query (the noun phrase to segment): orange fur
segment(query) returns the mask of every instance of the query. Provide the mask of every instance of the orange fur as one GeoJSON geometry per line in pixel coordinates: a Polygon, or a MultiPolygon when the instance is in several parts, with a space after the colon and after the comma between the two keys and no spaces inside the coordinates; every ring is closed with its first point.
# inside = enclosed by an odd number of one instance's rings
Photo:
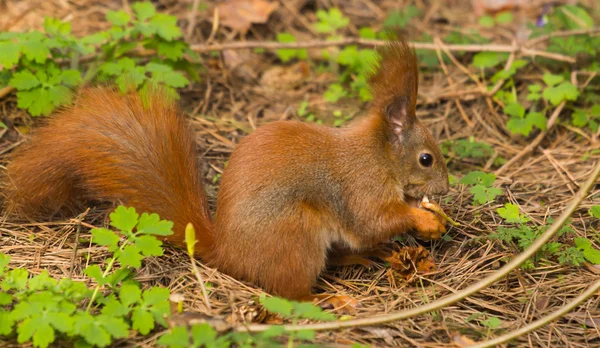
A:
{"type": "Polygon", "coordinates": [[[78,198],[117,201],[134,206],[140,211],[157,212],[162,218],[173,220],[175,232],[168,240],[182,245],[185,224],[193,222],[199,239],[198,255],[210,265],[237,278],[252,282],[270,292],[293,299],[306,299],[326,263],[329,250],[337,246],[353,251],[371,248],[397,234],[416,229],[419,236],[435,238],[445,229],[435,214],[408,206],[405,196],[446,191],[448,184],[445,163],[431,135],[416,119],[415,112],[418,76],[414,52],[404,43],[397,43],[385,48],[379,70],[371,79],[375,99],[368,115],[347,128],[337,129],[297,122],[282,121],[265,125],[241,141],[229,160],[218,194],[216,222],[210,220],[191,133],[174,105],[158,92],[151,93],[149,106],[145,109],[138,94],[120,95],[112,89],[94,88],[85,90],[75,105],[53,117],[48,125],[39,129],[30,143],[15,156],[8,167],[7,206],[27,212],[57,209],[78,198]],[[435,155],[434,166],[422,169],[416,161],[419,150],[435,155]],[[393,124],[399,120],[404,122],[401,128],[395,129],[393,124]]]}

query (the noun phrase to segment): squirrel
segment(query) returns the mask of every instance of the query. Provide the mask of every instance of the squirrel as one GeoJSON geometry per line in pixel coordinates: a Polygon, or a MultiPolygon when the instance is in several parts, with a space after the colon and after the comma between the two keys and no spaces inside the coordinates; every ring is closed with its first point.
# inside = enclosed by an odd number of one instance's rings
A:
{"type": "Polygon", "coordinates": [[[294,121],[278,121],[262,126],[241,140],[232,154],[221,179],[214,222],[209,210],[193,134],[175,102],[159,89],[151,90],[145,99],[135,91],[124,94],[111,87],[84,87],[73,105],[58,112],[47,124],[36,129],[29,142],[15,153],[6,170],[5,209],[27,214],[58,211],[82,199],[119,202],[135,207],[138,211],[153,212],[174,223],[174,233],[165,241],[183,246],[185,225],[192,222],[197,234],[196,256],[208,265],[234,277],[261,287],[267,292],[294,300],[324,299],[311,290],[329,260],[358,261],[361,251],[371,249],[397,235],[410,231],[423,240],[438,239],[445,231],[445,221],[438,215],[417,205],[422,195],[446,193],[449,184],[445,160],[431,133],[415,116],[418,85],[418,65],[415,51],[404,41],[394,41],[380,50],[381,60],[368,79],[373,98],[365,116],[340,129],[294,121]],[[342,250],[348,254],[330,255],[332,250],[342,250]]]}

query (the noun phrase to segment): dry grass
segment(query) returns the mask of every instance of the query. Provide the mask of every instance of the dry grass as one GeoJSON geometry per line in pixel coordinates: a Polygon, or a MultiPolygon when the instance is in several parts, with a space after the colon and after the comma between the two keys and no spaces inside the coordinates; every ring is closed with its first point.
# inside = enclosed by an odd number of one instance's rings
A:
{"type": "MultiPolygon", "coordinates": [[[[558,216],[590,172],[599,155],[582,160],[583,153],[600,147],[596,137],[584,137],[559,125],[551,130],[534,152],[505,170],[497,179],[505,193],[493,203],[478,207],[472,207],[470,194],[460,186],[454,186],[446,198],[454,204],[443,206],[448,214],[463,224],[449,230],[450,241],[439,241],[428,244],[438,265],[436,272],[421,275],[409,285],[382,264],[371,270],[356,266],[327,270],[319,284],[319,291],[349,295],[361,300],[358,317],[397,311],[421,305],[454,292],[488,275],[503,265],[516,251],[484,238],[503,224],[495,209],[507,202],[517,203],[535,224],[546,224],[548,218],[558,216]]],[[[332,106],[322,100],[322,93],[335,76],[308,71],[302,63],[282,67],[275,59],[258,59],[252,52],[230,51],[217,58],[207,58],[203,81],[182,91],[182,102],[196,128],[202,156],[206,159],[207,183],[223,169],[224,163],[240,138],[260,125],[276,119],[296,118],[295,111],[303,100],[307,100],[317,115],[326,115],[339,108],[348,114],[358,113],[365,107],[356,99],[332,106]]],[[[323,344],[345,344],[356,342],[380,346],[409,346],[432,347],[445,346],[461,335],[478,340],[518,328],[556,310],[581,292],[599,276],[593,268],[560,266],[555,260],[541,260],[533,271],[515,271],[501,282],[448,308],[408,320],[380,326],[318,333],[317,342],[323,344]],[[479,322],[492,316],[502,319],[501,328],[490,332],[479,322]]],[[[505,130],[506,118],[498,105],[484,97],[459,94],[478,86],[458,67],[452,64],[447,66],[447,74],[441,70],[424,72],[421,85],[419,115],[439,141],[473,136],[492,145],[499,156],[509,159],[523,151],[530,140],[511,136],[505,130]]],[[[23,267],[36,274],[45,268],[55,278],[69,277],[89,282],[82,272],[88,264],[104,262],[108,253],[101,248],[81,242],[74,257],[78,219],[64,216],[42,221],[8,220],[0,222],[0,253],[11,254],[13,267],[23,267]]],[[[234,325],[253,320],[260,311],[255,301],[261,291],[198,263],[203,279],[214,285],[210,297],[212,312],[207,311],[186,254],[169,246],[164,257],[149,260],[137,274],[137,279],[149,286],[159,284],[185,296],[185,309],[223,317],[234,325]]],[[[53,2],[31,0],[27,1],[7,1],[9,15],[0,16],[0,28],[11,30],[39,28],[45,14],[72,20],[74,32],[79,35],[106,28],[103,18],[106,10],[121,8],[126,1],[65,0],[53,2]]],[[[518,339],[510,346],[585,347],[600,345],[600,297],[596,296],[562,319],[518,339]]],[[[273,37],[274,33],[289,31],[301,38],[313,38],[307,23],[315,19],[305,1],[290,1],[275,12],[267,24],[254,26],[246,36],[257,40],[273,37]]],[[[345,2],[334,1],[351,19],[351,35],[362,25],[379,26],[394,1],[353,0],[345,2]]],[[[585,237],[597,232],[598,223],[590,220],[586,212],[591,205],[600,204],[600,188],[598,184],[573,216],[572,225],[578,236],[585,237]]],[[[33,122],[22,111],[15,109],[15,95],[0,100],[1,114],[19,125],[29,125],[33,122]]],[[[197,18],[197,26],[189,42],[200,43],[210,34],[212,13],[204,10],[197,18]]],[[[0,132],[0,164],[5,165],[14,145],[28,136],[0,132]]],[[[110,206],[97,206],[82,219],[86,225],[104,226],[110,206]]],[[[164,10],[180,17],[183,29],[187,24],[187,2],[163,0],[164,10]]],[[[425,16],[454,18],[467,10],[458,6],[446,9],[439,0],[425,16]]],[[[450,172],[455,174],[484,167],[485,163],[456,160],[449,164],[450,172]]],[[[153,346],[154,338],[135,337],[119,344],[153,346]]],[[[448,26],[430,27],[423,23],[415,23],[416,30],[432,32],[448,30],[448,26]]],[[[522,85],[541,78],[540,70],[533,70],[521,78],[522,85]]],[[[481,33],[506,44],[510,32],[481,33]]],[[[235,34],[223,28],[216,38],[230,41],[235,34]]],[[[218,185],[209,185],[210,202],[213,207],[218,185]]],[[[89,240],[89,229],[82,226],[81,240],[89,240]]],[[[333,1],[319,1],[323,6],[333,1]]]]}

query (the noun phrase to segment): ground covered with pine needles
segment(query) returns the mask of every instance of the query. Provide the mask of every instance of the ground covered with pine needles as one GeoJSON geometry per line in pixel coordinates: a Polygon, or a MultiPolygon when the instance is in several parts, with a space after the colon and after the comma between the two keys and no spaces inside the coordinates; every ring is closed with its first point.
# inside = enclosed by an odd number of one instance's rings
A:
{"type": "MultiPolygon", "coordinates": [[[[453,293],[493,273],[521,250],[517,245],[486,237],[497,232],[499,227],[510,226],[496,212],[507,203],[516,203],[531,225],[544,226],[561,213],[600,158],[598,134],[570,126],[566,108],[559,116],[557,124],[545,132],[535,131],[526,137],[506,131],[507,116],[494,98],[481,92],[472,76],[480,76],[480,71],[470,65],[474,53],[467,53],[433,67],[423,66],[419,94],[418,116],[440,142],[471,138],[490,145],[494,153],[485,159],[449,156],[449,172],[458,178],[475,169],[498,174],[495,185],[504,191],[492,202],[475,206],[468,185],[455,184],[441,200],[443,209],[462,226],[450,228],[446,239],[423,244],[435,259],[435,270],[414,275],[409,282],[381,261],[372,270],[360,266],[331,268],[319,280],[318,291],[352,296],[360,301],[357,318],[414,308],[453,293]],[[531,149],[531,144],[541,134],[541,141],[531,149]]],[[[239,140],[263,124],[279,119],[307,119],[297,111],[305,100],[314,117],[332,124],[335,110],[357,118],[368,106],[354,95],[332,104],[322,98],[329,85],[338,79],[335,71],[318,69],[305,61],[281,62],[273,50],[230,49],[202,55],[204,70],[199,73],[202,81],[180,90],[182,106],[195,128],[201,157],[205,159],[205,175],[212,209],[225,163],[239,140]]],[[[317,333],[316,344],[349,344],[355,342],[377,346],[410,346],[433,347],[493,337],[516,329],[562,307],[599,277],[600,269],[590,264],[568,265],[555,258],[539,258],[528,270],[517,270],[498,283],[450,307],[406,320],[383,325],[317,333]]],[[[360,27],[381,28],[388,15],[401,2],[363,0],[339,1],[275,1],[277,7],[266,22],[253,24],[246,33],[223,26],[213,31],[214,4],[210,1],[194,20],[195,25],[189,32],[191,1],[157,0],[160,10],[177,16],[187,41],[194,45],[240,41],[273,41],[279,32],[293,33],[298,41],[323,42],[326,38],[313,30],[317,8],[336,7],[351,20],[343,35],[356,38],[360,27]]],[[[102,263],[109,254],[101,248],[80,242],[74,256],[78,228],[82,239],[89,240],[89,226],[105,226],[111,205],[97,205],[81,217],[55,216],[50,220],[6,219],[0,222],[0,252],[12,255],[11,266],[27,268],[33,274],[46,268],[53,277],[90,281],[81,271],[90,263],[102,263]]],[[[223,318],[234,325],[265,320],[256,298],[262,291],[198,263],[203,279],[212,284],[210,299],[213,311],[207,311],[187,254],[169,246],[164,256],[147,261],[137,274],[137,279],[147,285],[162,285],[185,296],[185,309],[223,318]]],[[[74,33],[81,35],[106,28],[105,12],[129,6],[127,1],[31,1],[12,2],[0,20],[2,30],[19,31],[41,27],[44,15],[71,20],[74,33]]],[[[415,42],[423,32],[435,38],[455,30],[476,29],[493,44],[511,45],[517,29],[510,26],[493,29],[481,28],[468,1],[408,1],[422,11],[404,31],[415,42]]],[[[561,319],[516,339],[513,346],[584,347],[600,345],[600,297],[595,296],[561,319]]],[[[569,222],[574,232],[559,238],[560,242],[571,246],[575,237],[592,238],[599,226],[588,214],[589,207],[600,204],[600,187],[594,187],[569,222]]],[[[34,128],[41,121],[16,108],[15,96],[8,95],[0,100],[0,113],[22,129],[34,128]]],[[[14,134],[0,129],[0,164],[5,167],[11,152],[27,139],[27,131],[14,134]]],[[[533,63],[518,76],[514,90],[526,90],[529,83],[538,82],[549,68],[533,56],[533,63]]],[[[153,336],[131,338],[118,344],[152,346],[159,333],[153,336]]],[[[589,76],[574,74],[574,83],[581,89],[589,76]]],[[[526,18],[539,15],[541,4],[520,15],[526,18]]],[[[308,50],[318,63],[323,47],[308,50]]],[[[416,247],[420,242],[404,237],[402,244],[416,247]]],[[[534,48],[544,51],[544,41],[534,48]]],[[[566,67],[577,72],[576,63],[566,67]]]]}

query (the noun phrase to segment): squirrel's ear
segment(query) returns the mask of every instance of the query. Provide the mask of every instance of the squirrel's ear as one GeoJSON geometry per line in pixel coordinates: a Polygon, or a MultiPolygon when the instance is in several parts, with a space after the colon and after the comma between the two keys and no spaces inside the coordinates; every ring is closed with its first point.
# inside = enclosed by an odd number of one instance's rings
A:
{"type": "Polygon", "coordinates": [[[403,131],[412,126],[416,118],[415,111],[414,109],[410,107],[410,102],[408,98],[404,96],[399,96],[394,99],[385,109],[385,115],[387,119],[391,126],[392,131],[397,135],[400,136],[403,131]]]}

